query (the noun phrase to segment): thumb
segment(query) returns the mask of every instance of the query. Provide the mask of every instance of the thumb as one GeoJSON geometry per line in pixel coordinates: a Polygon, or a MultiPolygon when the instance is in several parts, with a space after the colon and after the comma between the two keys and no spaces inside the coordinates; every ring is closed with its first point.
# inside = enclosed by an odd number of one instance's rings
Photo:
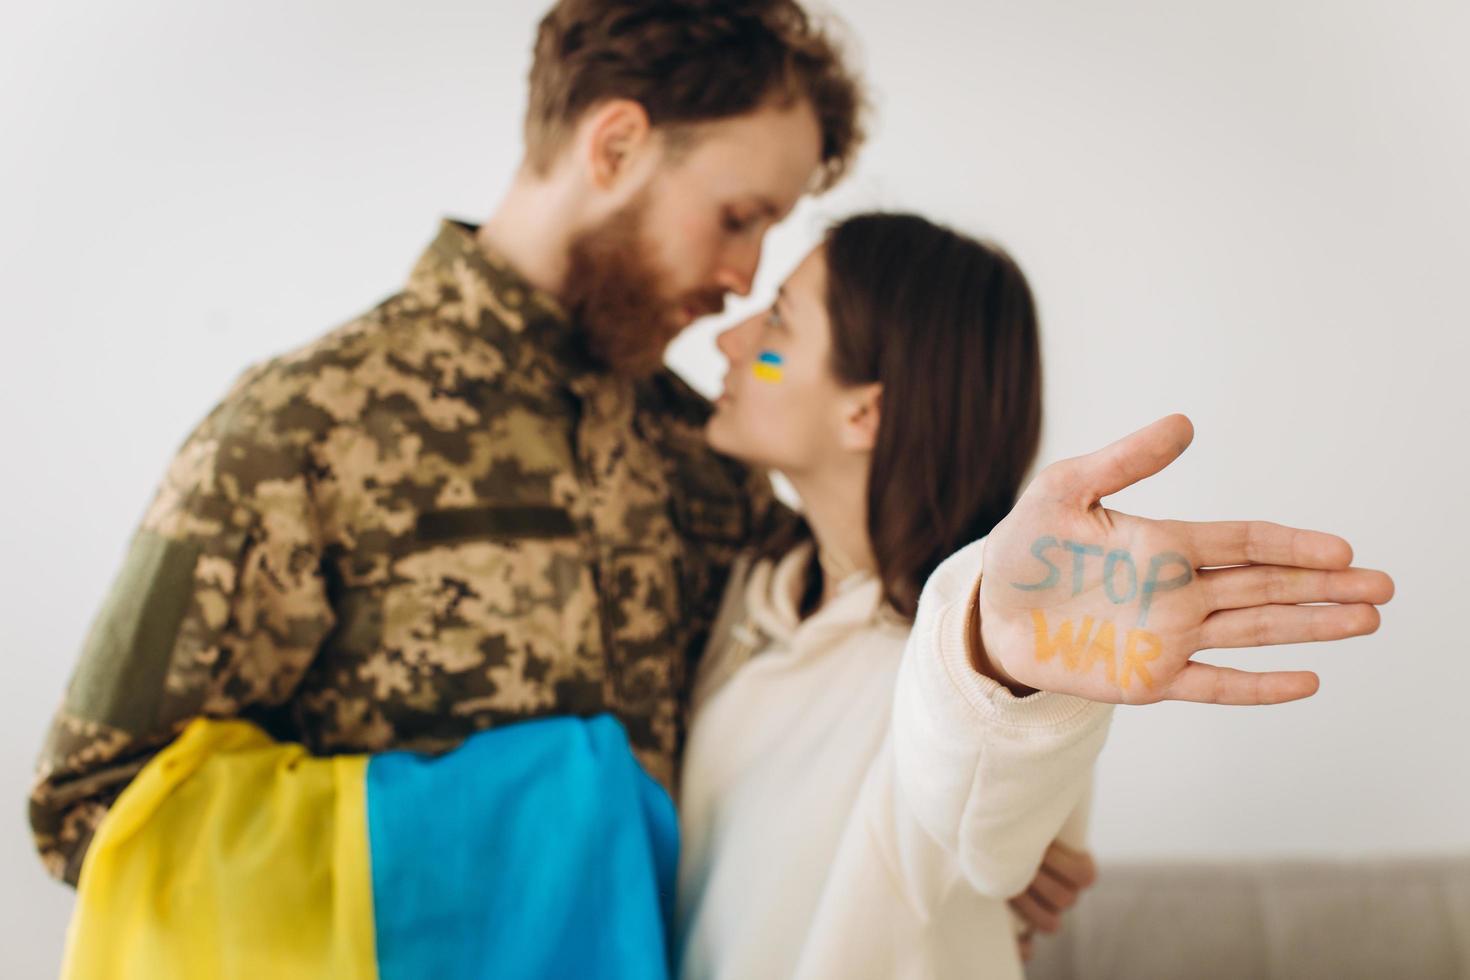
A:
{"type": "Polygon", "coordinates": [[[1183,414],[1173,414],[1160,419],[1113,443],[1092,453],[1071,459],[1062,464],[1064,485],[1068,496],[1081,499],[1089,507],[1101,498],[1115,493],[1161,471],[1181,455],[1193,439],[1194,430],[1191,421],[1183,414]]]}

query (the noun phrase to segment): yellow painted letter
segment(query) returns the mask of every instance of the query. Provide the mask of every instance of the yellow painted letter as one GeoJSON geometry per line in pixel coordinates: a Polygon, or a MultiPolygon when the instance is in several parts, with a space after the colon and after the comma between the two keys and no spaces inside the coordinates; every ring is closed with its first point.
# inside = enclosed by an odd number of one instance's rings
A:
{"type": "Polygon", "coordinates": [[[1036,660],[1045,663],[1060,651],[1065,665],[1069,670],[1077,670],[1092,627],[1091,617],[1084,618],[1082,628],[1074,639],[1072,620],[1062,621],[1054,638],[1050,634],[1044,614],[1039,610],[1032,609],[1032,615],[1035,628],[1036,660]]]}
{"type": "Polygon", "coordinates": [[[1115,634],[1114,625],[1110,622],[1103,622],[1098,628],[1086,653],[1081,669],[1085,671],[1089,670],[1100,660],[1104,665],[1106,677],[1110,683],[1117,683],[1115,634]]]}
{"type": "Polygon", "coordinates": [[[1136,673],[1146,689],[1153,687],[1153,681],[1145,665],[1147,661],[1155,660],[1162,652],[1162,640],[1158,635],[1148,631],[1134,629],[1128,632],[1120,682],[1122,688],[1126,690],[1131,682],[1131,674],[1136,673]]]}

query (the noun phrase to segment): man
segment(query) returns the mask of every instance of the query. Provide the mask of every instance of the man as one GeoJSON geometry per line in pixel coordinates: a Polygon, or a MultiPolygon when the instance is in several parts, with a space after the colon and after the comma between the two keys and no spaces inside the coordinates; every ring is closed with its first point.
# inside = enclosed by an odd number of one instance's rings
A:
{"type": "Polygon", "coordinates": [[[749,292],[765,232],[805,194],[839,180],[861,141],[859,85],[832,44],[793,0],[735,3],[562,0],[540,23],[531,75],[524,162],[502,204],[481,228],[446,221],[399,294],[311,345],[248,371],[178,451],[93,629],[43,751],[29,814],[48,871],[75,885],[92,837],[121,791],[194,717],[244,718],[316,755],[453,748],[478,731],[525,718],[612,713],[646,772],[672,788],[686,660],[699,651],[732,556],[774,517],[768,483],[704,447],[705,402],[660,364],[666,343],[696,317],[721,310],[725,294],[749,292]]]}

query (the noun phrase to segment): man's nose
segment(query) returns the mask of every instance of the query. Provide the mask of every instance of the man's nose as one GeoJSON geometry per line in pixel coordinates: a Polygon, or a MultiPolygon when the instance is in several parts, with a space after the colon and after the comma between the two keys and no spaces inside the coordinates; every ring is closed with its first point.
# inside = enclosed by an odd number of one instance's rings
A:
{"type": "Polygon", "coordinates": [[[758,267],[762,248],[762,238],[752,237],[748,240],[732,244],[724,254],[715,279],[720,287],[741,296],[750,295],[758,267]]]}

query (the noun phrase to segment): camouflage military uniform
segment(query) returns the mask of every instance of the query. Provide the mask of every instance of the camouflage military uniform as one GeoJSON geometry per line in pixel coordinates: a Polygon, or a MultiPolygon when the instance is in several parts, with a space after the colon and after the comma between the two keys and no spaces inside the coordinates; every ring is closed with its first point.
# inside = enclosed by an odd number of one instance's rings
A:
{"type": "Polygon", "coordinates": [[[626,725],[635,753],[651,774],[672,789],[688,660],[703,642],[731,560],[777,514],[765,479],[709,451],[701,435],[708,404],[668,371],[640,383],[612,377],[588,360],[577,331],[555,302],[479,247],[470,227],[446,220],[401,293],[313,344],[248,371],[178,452],[134,539],[118,580],[99,614],[44,748],[31,798],[31,824],[48,870],[74,883],[93,830],[126,783],[194,716],[242,716],[319,754],[452,748],[477,730],[529,717],[611,711],[626,725]]]}

